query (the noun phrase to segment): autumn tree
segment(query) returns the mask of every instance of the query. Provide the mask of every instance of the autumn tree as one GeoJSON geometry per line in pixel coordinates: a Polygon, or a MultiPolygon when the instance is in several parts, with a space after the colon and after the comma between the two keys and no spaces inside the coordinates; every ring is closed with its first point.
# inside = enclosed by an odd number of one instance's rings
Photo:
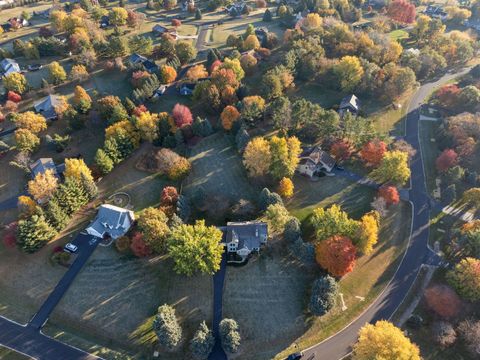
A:
{"type": "Polygon", "coordinates": [[[214,226],[206,226],[204,221],[196,221],[195,225],[187,225],[185,224],[175,227],[172,231],[167,243],[168,252],[174,261],[174,269],[177,273],[189,276],[199,272],[212,275],[220,268],[220,264],[223,251],[223,247],[221,244],[222,232],[214,226]]]}
{"type": "Polygon", "coordinates": [[[30,217],[37,212],[37,204],[31,197],[24,195],[22,195],[18,197],[17,203],[17,207],[20,213],[20,218],[26,218],[30,217]]]}
{"type": "Polygon", "coordinates": [[[133,254],[138,257],[146,257],[151,255],[153,250],[149,247],[144,239],[143,234],[139,232],[137,232],[133,234],[130,245],[130,248],[133,254]]]}
{"type": "Polygon", "coordinates": [[[184,77],[190,81],[195,82],[203,78],[207,78],[209,74],[208,73],[203,64],[201,64],[190,67],[184,77]]]}
{"type": "Polygon", "coordinates": [[[366,254],[370,254],[373,250],[373,246],[377,243],[378,239],[379,229],[379,215],[375,210],[362,216],[360,220],[358,239],[356,243],[357,248],[360,253],[366,254]]]}
{"type": "Polygon", "coordinates": [[[10,101],[17,103],[19,103],[22,99],[21,95],[18,94],[13,91],[8,91],[7,95],[7,99],[10,101]]]}
{"type": "Polygon", "coordinates": [[[177,76],[177,74],[176,70],[172,67],[168,65],[162,65],[160,69],[160,75],[163,82],[167,84],[174,82],[177,76]]]}
{"type": "Polygon", "coordinates": [[[399,203],[400,199],[398,191],[396,187],[394,186],[388,185],[384,185],[379,188],[379,193],[378,191],[379,196],[383,198],[385,201],[387,205],[394,205],[399,203]]]}
{"type": "Polygon", "coordinates": [[[53,84],[60,84],[64,82],[67,78],[67,75],[65,70],[56,60],[48,65],[48,72],[50,80],[53,84]]]}
{"type": "Polygon", "coordinates": [[[271,164],[271,152],[270,145],[268,141],[261,137],[258,137],[251,140],[247,145],[244,152],[243,157],[243,161],[244,165],[247,170],[248,174],[252,177],[256,177],[263,176],[267,174],[270,168],[271,164]]]}
{"type": "Polygon", "coordinates": [[[361,158],[367,166],[375,167],[379,165],[387,149],[386,143],[377,139],[376,140],[370,141],[365,144],[360,151],[359,154],[361,158]]]}
{"type": "Polygon", "coordinates": [[[322,24],[322,19],[319,14],[315,13],[309,13],[303,20],[301,24],[302,29],[307,32],[313,30],[318,29],[322,24]]]}
{"type": "Polygon", "coordinates": [[[459,295],[465,299],[471,301],[476,301],[480,300],[480,260],[475,258],[467,257],[455,265],[454,269],[447,273],[447,279],[451,286],[453,286],[459,295]]]}
{"type": "Polygon", "coordinates": [[[227,105],[223,110],[220,116],[223,128],[228,131],[232,129],[233,123],[237,121],[240,117],[240,113],[235,106],[231,105],[227,105]]]}
{"type": "Polygon", "coordinates": [[[471,319],[468,319],[461,322],[458,327],[458,330],[462,338],[466,344],[468,349],[472,355],[477,356],[480,352],[480,321],[475,321],[471,319]]]}
{"type": "Polygon", "coordinates": [[[83,81],[87,79],[89,75],[88,71],[85,65],[80,64],[76,64],[75,66],[74,64],[70,72],[70,79],[74,81],[83,81]]]}
{"type": "Polygon", "coordinates": [[[126,24],[128,18],[128,14],[127,10],[121,7],[113,7],[108,15],[109,17],[110,24],[116,27],[122,26],[126,24]]]}
{"type": "Polygon", "coordinates": [[[394,150],[385,152],[384,156],[379,166],[371,172],[372,178],[381,183],[392,183],[400,185],[404,185],[410,177],[411,172],[408,163],[408,154],[404,152],[394,150]]]}
{"type": "Polygon", "coordinates": [[[354,56],[345,56],[334,66],[333,71],[338,80],[340,89],[348,92],[353,91],[360,82],[364,73],[360,60],[354,56]]]}
{"type": "Polygon", "coordinates": [[[436,160],[436,167],[439,172],[445,172],[449,169],[454,166],[458,163],[458,154],[452,149],[445,149],[438,157],[436,160]]]}
{"type": "Polygon", "coordinates": [[[179,128],[192,124],[193,120],[192,114],[190,110],[187,106],[183,105],[177,103],[174,107],[172,111],[172,115],[176,125],[179,128]]]}
{"type": "Polygon", "coordinates": [[[159,119],[158,114],[153,114],[147,111],[148,112],[142,112],[137,118],[136,125],[139,131],[140,135],[142,139],[151,142],[157,139],[159,134],[158,131],[158,127],[159,119]]]}
{"type": "Polygon", "coordinates": [[[37,173],[34,179],[28,182],[28,191],[33,198],[39,202],[44,202],[50,198],[54,193],[58,185],[58,180],[52,170],[48,169],[43,173],[37,173]]]}
{"type": "Polygon", "coordinates": [[[270,229],[276,232],[283,232],[286,223],[290,218],[289,211],[282,205],[284,204],[273,204],[268,206],[265,212],[265,216],[267,220],[270,229]]]}
{"type": "Polygon", "coordinates": [[[26,77],[22,74],[18,72],[14,72],[7,75],[3,76],[2,81],[3,85],[7,91],[13,91],[19,94],[23,94],[27,89],[28,87],[28,83],[26,77]]]}
{"type": "Polygon", "coordinates": [[[331,155],[338,161],[344,161],[350,158],[353,152],[353,148],[352,146],[348,141],[340,139],[340,140],[335,141],[332,145],[330,151],[331,155]]]}
{"type": "Polygon", "coordinates": [[[179,198],[179,196],[178,192],[176,188],[172,186],[166,186],[162,191],[160,198],[160,205],[163,206],[175,206],[179,198]]]}
{"type": "Polygon", "coordinates": [[[281,179],[284,177],[292,177],[298,164],[301,151],[301,146],[300,142],[296,137],[284,138],[280,138],[274,135],[270,140],[270,147],[271,157],[270,172],[274,178],[281,179]]]}
{"type": "Polygon", "coordinates": [[[356,236],[359,229],[359,222],[349,218],[348,214],[344,211],[338,205],[334,204],[329,209],[319,208],[314,209],[310,222],[315,230],[316,240],[321,241],[332,236],[337,235],[353,238],[356,236]]]}
{"type": "Polygon", "coordinates": [[[152,207],[144,209],[138,218],[138,226],[143,235],[144,240],[149,247],[156,253],[161,253],[165,250],[166,240],[170,233],[168,225],[168,218],[163,211],[152,207]]]}
{"type": "Polygon", "coordinates": [[[66,178],[71,177],[81,181],[82,175],[86,177],[88,181],[94,181],[92,176],[91,171],[85,163],[83,159],[70,158],[72,159],[65,159],[65,168],[64,175],[66,178]]]}
{"type": "Polygon", "coordinates": [[[402,330],[396,327],[391,323],[384,320],[376,321],[375,325],[367,324],[359,330],[359,338],[353,349],[353,360],[368,360],[380,358],[386,360],[396,360],[400,359],[417,360],[421,360],[419,348],[409,340],[404,334],[402,330]]]}
{"type": "Polygon", "coordinates": [[[478,188],[472,188],[464,192],[463,196],[462,197],[462,201],[470,204],[477,208],[480,208],[480,188],[476,187],[478,188]]]}
{"type": "Polygon", "coordinates": [[[278,187],[278,194],[285,198],[289,198],[293,196],[294,189],[294,185],[291,179],[285,177],[280,180],[278,187]]]}
{"type": "Polygon", "coordinates": [[[77,85],[74,90],[74,95],[72,99],[72,103],[75,109],[79,112],[85,114],[91,109],[92,104],[92,100],[90,96],[88,94],[83,87],[77,85]]]}
{"type": "Polygon", "coordinates": [[[15,125],[20,129],[24,129],[28,130],[33,133],[36,134],[46,129],[47,129],[47,125],[46,120],[41,114],[37,114],[31,111],[29,111],[22,113],[18,114],[14,119],[15,125]]]}
{"type": "Polygon", "coordinates": [[[243,43],[243,50],[247,51],[250,50],[255,50],[259,48],[260,48],[260,43],[257,37],[253,34],[247,36],[243,43]]]}
{"type": "Polygon", "coordinates": [[[20,128],[15,131],[14,135],[16,147],[19,151],[27,152],[31,152],[37,148],[40,143],[40,138],[29,130],[20,128]]]}
{"type": "Polygon", "coordinates": [[[446,285],[441,284],[437,284],[430,287],[426,289],[424,295],[427,306],[442,318],[447,319],[456,317],[460,311],[462,306],[462,302],[458,296],[453,289],[446,285]]]}
{"type": "Polygon", "coordinates": [[[318,242],[315,248],[315,255],[317,263],[335,277],[341,277],[353,270],[356,257],[356,249],[352,242],[348,237],[335,235],[325,240],[318,242]]]}
{"type": "Polygon", "coordinates": [[[153,322],[153,329],[157,336],[159,341],[160,345],[170,350],[174,349],[179,343],[181,339],[182,335],[182,330],[178,322],[175,312],[174,308],[166,304],[164,304],[158,308],[157,313],[153,322]]]}
{"type": "Polygon", "coordinates": [[[416,9],[414,4],[412,4],[406,0],[395,0],[391,2],[387,9],[387,15],[393,20],[397,22],[407,24],[411,24],[415,22],[416,13],[416,9]]]}
{"type": "Polygon", "coordinates": [[[261,118],[265,109],[265,100],[261,97],[257,95],[252,95],[254,96],[249,96],[245,97],[242,101],[241,111],[241,115],[243,119],[251,123],[253,123],[260,118],[261,118]]]}
{"type": "Polygon", "coordinates": [[[176,54],[181,64],[186,64],[196,58],[197,52],[193,45],[189,42],[185,41],[180,41],[175,44],[175,48],[176,54]]]}

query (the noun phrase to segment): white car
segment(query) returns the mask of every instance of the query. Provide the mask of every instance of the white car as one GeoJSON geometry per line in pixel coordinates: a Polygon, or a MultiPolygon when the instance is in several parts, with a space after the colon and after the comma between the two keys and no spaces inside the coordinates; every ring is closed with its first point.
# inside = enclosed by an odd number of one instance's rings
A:
{"type": "Polygon", "coordinates": [[[71,243],[67,243],[64,248],[67,252],[74,253],[78,250],[78,247],[75,245],[71,243]]]}

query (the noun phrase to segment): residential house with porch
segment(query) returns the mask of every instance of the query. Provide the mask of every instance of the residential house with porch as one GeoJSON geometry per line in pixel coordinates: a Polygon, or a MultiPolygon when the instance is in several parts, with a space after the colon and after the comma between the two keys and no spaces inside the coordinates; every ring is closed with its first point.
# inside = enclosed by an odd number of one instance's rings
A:
{"type": "Polygon", "coordinates": [[[225,245],[227,250],[227,254],[230,258],[236,255],[239,260],[233,261],[238,263],[245,262],[252,253],[258,253],[262,246],[266,244],[268,235],[268,228],[266,222],[256,221],[249,221],[245,222],[228,222],[226,227],[224,229],[225,237],[225,245]]]}
{"type": "Polygon", "coordinates": [[[125,235],[133,224],[135,220],[134,212],[130,210],[108,204],[102,204],[100,207],[95,219],[86,229],[87,233],[96,237],[104,239],[108,238],[115,239],[125,235]]]}
{"type": "Polygon", "coordinates": [[[315,176],[319,171],[331,172],[335,166],[336,162],[334,158],[330,156],[327,152],[322,150],[319,146],[315,146],[310,148],[305,149],[300,155],[300,160],[296,170],[300,174],[311,178],[315,176]]]}

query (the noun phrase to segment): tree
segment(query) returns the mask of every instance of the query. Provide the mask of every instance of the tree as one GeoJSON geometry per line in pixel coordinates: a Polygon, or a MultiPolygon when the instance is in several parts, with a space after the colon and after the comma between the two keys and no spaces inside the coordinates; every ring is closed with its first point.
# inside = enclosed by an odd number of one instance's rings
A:
{"type": "Polygon", "coordinates": [[[317,243],[315,249],[315,255],[317,263],[335,277],[341,277],[353,270],[356,257],[356,249],[349,237],[335,235],[327,239],[317,243]]]}
{"type": "Polygon", "coordinates": [[[7,95],[7,99],[10,101],[17,103],[21,101],[22,100],[21,95],[18,94],[13,91],[8,91],[7,95]]]}
{"type": "Polygon", "coordinates": [[[163,0],[163,6],[164,6],[166,10],[170,10],[177,6],[177,0],[163,0]]]}
{"type": "Polygon", "coordinates": [[[174,107],[172,111],[172,115],[176,125],[179,128],[181,128],[188,125],[191,125],[193,121],[193,117],[190,110],[187,106],[183,105],[177,103],[174,107]]]}
{"type": "Polygon", "coordinates": [[[312,287],[310,300],[309,305],[309,309],[313,315],[318,316],[323,316],[333,308],[336,304],[336,300],[338,296],[339,287],[338,284],[333,277],[327,275],[314,281],[312,287]]]}
{"type": "Polygon", "coordinates": [[[359,239],[356,244],[358,251],[364,254],[370,254],[373,250],[373,246],[377,243],[378,239],[379,227],[379,213],[375,212],[368,213],[362,216],[360,220],[360,224],[358,237],[359,239]]]}
{"type": "Polygon", "coordinates": [[[478,188],[472,188],[464,192],[462,199],[463,202],[471,204],[475,207],[478,208],[480,207],[480,188],[476,187],[478,188]]]}
{"type": "Polygon", "coordinates": [[[449,347],[454,344],[457,339],[457,335],[453,327],[450,323],[443,321],[437,321],[432,324],[432,334],[436,342],[443,348],[449,347]]]}
{"type": "Polygon", "coordinates": [[[110,24],[116,27],[122,26],[126,24],[128,18],[128,14],[127,10],[121,7],[113,7],[108,15],[109,17],[110,24]]]}
{"type": "Polygon", "coordinates": [[[259,200],[259,206],[260,210],[264,211],[271,205],[277,204],[281,204],[283,207],[283,202],[279,194],[272,192],[269,191],[268,188],[264,188],[260,193],[259,200]]]}
{"type": "Polygon", "coordinates": [[[360,60],[354,56],[344,56],[339,62],[339,63],[334,66],[333,71],[338,80],[340,89],[348,92],[353,91],[360,82],[364,73],[360,60]]]}
{"type": "Polygon", "coordinates": [[[27,218],[31,216],[36,213],[37,209],[37,204],[31,197],[24,195],[22,195],[18,197],[17,206],[18,209],[22,218],[27,218]]]}
{"type": "Polygon", "coordinates": [[[236,321],[232,319],[222,319],[219,325],[219,330],[222,346],[224,350],[230,353],[236,353],[240,345],[241,338],[238,325],[236,321]]]}
{"type": "Polygon", "coordinates": [[[442,318],[447,319],[456,317],[459,313],[462,306],[462,302],[458,296],[453,289],[446,285],[438,284],[439,285],[434,285],[425,290],[424,295],[427,306],[434,312],[442,318]]]}
{"type": "Polygon", "coordinates": [[[419,348],[409,340],[404,334],[402,330],[396,327],[391,323],[384,320],[376,321],[375,325],[368,324],[361,328],[359,334],[359,338],[353,349],[353,360],[365,360],[376,359],[380,357],[385,360],[396,360],[400,359],[417,360],[421,360],[419,348]]]}
{"type": "Polygon", "coordinates": [[[172,186],[166,186],[162,191],[160,199],[160,202],[161,206],[175,206],[179,198],[179,195],[176,188],[172,186]]]}
{"type": "Polygon", "coordinates": [[[270,169],[271,163],[271,154],[270,145],[268,141],[261,137],[257,137],[250,141],[247,145],[244,152],[243,157],[243,163],[248,172],[249,176],[253,177],[257,177],[266,175],[270,169]]]}
{"type": "Polygon", "coordinates": [[[50,198],[54,193],[58,185],[58,178],[54,175],[53,170],[48,169],[43,173],[37,173],[34,179],[28,182],[28,191],[33,198],[39,202],[44,202],[50,198]]]}
{"type": "Polygon", "coordinates": [[[75,65],[74,64],[70,72],[70,76],[71,80],[76,81],[83,81],[87,79],[89,75],[88,71],[85,65],[79,64],[75,65]]]}
{"type": "Polygon", "coordinates": [[[198,272],[206,274],[213,274],[220,268],[220,264],[223,251],[223,247],[221,244],[222,232],[214,226],[206,226],[204,221],[196,221],[195,225],[182,225],[174,228],[168,241],[168,252],[175,262],[174,269],[177,273],[190,276],[198,272]]]}
{"type": "Polygon", "coordinates": [[[184,41],[180,41],[175,44],[175,48],[176,54],[182,65],[186,64],[196,58],[197,53],[195,49],[191,43],[189,42],[184,41]]]}
{"type": "Polygon", "coordinates": [[[18,72],[14,72],[4,76],[2,79],[3,85],[7,91],[13,91],[19,94],[23,94],[27,89],[28,88],[28,84],[27,80],[24,75],[18,72]]]}
{"type": "Polygon", "coordinates": [[[89,201],[89,196],[82,185],[81,180],[73,177],[66,177],[65,181],[61,184],[60,184],[51,201],[57,201],[62,208],[66,215],[70,216],[84,205],[89,201]]]}
{"type": "Polygon", "coordinates": [[[147,244],[143,237],[143,234],[136,232],[132,237],[131,243],[130,244],[130,248],[133,254],[138,257],[146,257],[151,255],[152,254],[152,250],[147,244]]]}
{"type": "Polygon", "coordinates": [[[92,100],[90,96],[88,94],[83,87],[77,85],[74,90],[74,95],[72,101],[72,103],[75,109],[79,112],[83,114],[87,114],[90,109],[92,105],[92,100]]]}
{"type": "Polygon", "coordinates": [[[408,154],[404,152],[394,150],[392,151],[387,151],[384,156],[379,166],[371,172],[372,178],[382,183],[390,182],[395,184],[402,185],[406,183],[409,178],[411,173],[408,164],[408,154]]]}
{"type": "Polygon", "coordinates": [[[318,242],[336,235],[344,236],[349,238],[353,238],[356,236],[359,229],[359,223],[352,219],[350,219],[347,213],[341,210],[340,206],[333,204],[329,209],[320,208],[314,209],[312,216],[310,221],[315,230],[316,238],[318,242]]]}
{"type": "Polygon", "coordinates": [[[458,294],[465,299],[471,301],[476,301],[480,300],[480,260],[474,258],[469,257],[465,258],[455,265],[454,269],[448,272],[446,276],[450,285],[454,287],[458,294]]]}
{"type": "Polygon", "coordinates": [[[309,31],[317,29],[322,25],[322,19],[319,14],[315,13],[309,13],[303,20],[302,24],[301,25],[302,29],[308,32],[309,31]]]}
{"type": "Polygon", "coordinates": [[[291,104],[287,96],[279,96],[272,101],[269,105],[267,109],[267,113],[271,119],[276,129],[286,132],[291,126],[291,104]]]}
{"type": "Polygon", "coordinates": [[[270,10],[268,9],[266,9],[264,14],[263,17],[263,21],[266,22],[271,22],[273,18],[273,16],[270,10]]]}
{"type": "Polygon", "coordinates": [[[15,141],[16,143],[16,147],[19,151],[24,152],[32,152],[40,144],[40,140],[38,136],[37,136],[29,130],[20,128],[21,129],[16,130],[14,134],[15,141]]]}
{"type": "Polygon", "coordinates": [[[294,185],[291,179],[285,177],[280,180],[278,188],[278,192],[281,196],[285,198],[289,198],[293,196],[294,189],[294,185]]]}
{"type": "Polygon", "coordinates": [[[62,83],[67,79],[67,75],[66,72],[62,66],[56,61],[54,61],[48,65],[48,70],[50,81],[54,84],[58,84],[62,83]]]}
{"type": "Polygon", "coordinates": [[[82,173],[89,181],[93,181],[93,178],[91,174],[91,171],[82,159],[70,158],[72,159],[65,159],[65,168],[64,175],[66,178],[71,177],[76,179],[81,180],[82,173]]]}
{"type": "Polygon", "coordinates": [[[143,235],[143,238],[148,247],[157,253],[161,253],[165,250],[166,240],[170,233],[168,225],[168,218],[163,211],[152,207],[150,207],[143,210],[138,219],[138,226],[143,235]]]}
{"type": "Polygon", "coordinates": [[[252,123],[261,117],[265,108],[265,100],[259,96],[255,95],[253,96],[249,96],[245,97],[242,101],[241,114],[243,119],[247,121],[252,123]]]}
{"type": "Polygon", "coordinates": [[[153,328],[158,338],[160,345],[170,350],[174,349],[179,343],[181,339],[182,335],[182,330],[178,322],[175,312],[174,308],[166,304],[159,307],[153,323],[153,328]]]}
{"type": "Polygon", "coordinates": [[[458,331],[460,332],[461,336],[465,342],[469,351],[475,356],[480,353],[480,321],[464,320],[459,324],[458,331]]]}
{"type": "Polygon", "coordinates": [[[374,167],[379,165],[387,149],[386,143],[377,139],[376,140],[370,141],[365,144],[360,151],[359,155],[366,165],[374,167]]]}
{"type": "Polygon", "coordinates": [[[279,179],[286,177],[292,177],[298,164],[301,151],[301,146],[300,142],[296,137],[284,138],[280,138],[274,135],[270,140],[270,147],[271,157],[270,172],[274,178],[279,179]]]}
{"type": "Polygon", "coordinates": [[[195,20],[201,20],[202,18],[202,14],[200,8],[196,8],[195,13],[195,20]]]}
{"type": "Polygon", "coordinates": [[[17,243],[20,248],[27,253],[32,253],[38,250],[42,247],[56,235],[55,231],[48,223],[43,215],[37,215],[35,214],[27,219],[23,219],[18,222],[17,235],[17,243]]]}
{"type": "Polygon", "coordinates": [[[330,152],[334,158],[338,161],[344,161],[350,158],[353,152],[353,148],[352,146],[348,141],[340,139],[334,142],[331,147],[330,152]]]}
{"type": "Polygon", "coordinates": [[[177,76],[177,72],[176,71],[173,67],[166,65],[162,65],[160,69],[160,76],[163,82],[167,84],[174,82],[177,76]]]}
{"type": "Polygon", "coordinates": [[[416,12],[415,5],[405,0],[395,0],[391,2],[387,9],[387,15],[394,21],[407,24],[411,24],[415,22],[416,12]]]}
{"type": "Polygon", "coordinates": [[[48,221],[48,223],[58,231],[62,230],[68,223],[70,219],[58,202],[59,201],[55,198],[49,201],[46,208],[45,215],[48,221]]]}
{"type": "Polygon", "coordinates": [[[159,135],[158,131],[158,127],[159,119],[158,114],[153,114],[147,111],[148,112],[143,112],[137,117],[137,121],[136,125],[142,139],[147,141],[152,142],[157,139],[159,135]]]}
{"type": "Polygon", "coordinates": [[[14,120],[16,126],[20,129],[25,129],[30,131],[35,134],[47,129],[47,125],[46,120],[41,114],[37,114],[31,111],[28,111],[23,113],[17,114],[14,120]]]}
{"type": "Polygon", "coordinates": [[[223,110],[220,116],[223,128],[228,131],[232,129],[233,123],[237,121],[240,117],[240,114],[236,107],[231,105],[227,105],[223,110]]]}
{"type": "Polygon", "coordinates": [[[190,349],[194,357],[195,358],[201,360],[207,359],[208,356],[211,352],[213,348],[215,341],[215,337],[214,339],[213,333],[208,327],[204,320],[200,325],[198,329],[195,333],[194,336],[190,342],[190,349]]]}
{"type": "Polygon", "coordinates": [[[454,150],[450,149],[445,149],[439,156],[436,160],[436,167],[438,171],[443,173],[447,171],[449,169],[457,164],[458,160],[458,155],[454,150]]]}
{"type": "Polygon", "coordinates": [[[384,185],[379,188],[379,192],[378,195],[384,199],[387,205],[394,205],[399,203],[400,199],[398,191],[396,187],[394,186],[388,185],[384,185]]]}
{"type": "Polygon", "coordinates": [[[260,48],[260,43],[256,35],[252,34],[247,36],[243,43],[243,50],[247,51],[250,50],[255,50],[260,48]]]}
{"type": "Polygon", "coordinates": [[[194,82],[200,79],[208,77],[208,73],[203,64],[201,64],[190,67],[184,77],[190,81],[194,82]]]}
{"type": "Polygon", "coordinates": [[[268,222],[270,229],[276,232],[283,232],[285,224],[289,220],[290,216],[288,210],[281,204],[273,204],[268,206],[265,212],[265,216],[268,222]]]}
{"type": "Polygon", "coordinates": [[[240,59],[240,63],[244,72],[248,74],[252,74],[258,62],[256,58],[252,55],[248,53],[243,55],[242,55],[240,59]]]}
{"type": "Polygon", "coordinates": [[[112,171],[114,166],[114,163],[111,158],[107,155],[103,149],[98,149],[95,156],[95,163],[101,172],[101,173],[105,175],[112,171]]]}

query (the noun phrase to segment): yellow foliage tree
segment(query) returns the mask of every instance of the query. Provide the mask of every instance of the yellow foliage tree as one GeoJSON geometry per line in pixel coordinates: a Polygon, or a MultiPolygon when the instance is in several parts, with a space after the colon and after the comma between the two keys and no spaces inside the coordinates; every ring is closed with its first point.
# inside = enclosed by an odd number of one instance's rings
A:
{"type": "Polygon", "coordinates": [[[165,83],[171,83],[175,80],[177,76],[177,72],[176,71],[173,67],[166,65],[162,65],[160,69],[160,73],[162,81],[165,83]]]}
{"type": "Polygon", "coordinates": [[[45,173],[38,173],[33,180],[28,181],[28,191],[36,201],[40,202],[44,202],[52,196],[56,190],[58,185],[58,178],[54,175],[53,170],[46,170],[45,173]]]}
{"type": "Polygon", "coordinates": [[[369,254],[373,251],[373,246],[377,243],[378,239],[379,225],[379,216],[378,212],[374,211],[363,215],[360,222],[358,241],[356,245],[358,250],[359,251],[364,254],[369,254]]]}
{"type": "Polygon", "coordinates": [[[203,64],[198,64],[200,65],[191,66],[193,67],[189,68],[185,76],[187,79],[193,82],[197,81],[199,79],[208,77],[208,73],[203,64]]]}
{"type": "Polygon", "coordinates": [[[285,198],[289,198],[293,196],[294,189],[294,185],[291,179],[285,177],[284,176],[279,183],[278,190],[278,194],[285,198]]]}
{"type": "Polygon", "coordinates": [[[153,114],[147,111],[148,112],[142,112],[138,118],[136,125],[140,133],[141,138],[147,141],[153,142],[158,136],[158,118],[159,120],[158,114],[153,114]]]}
{"type": "Polygon", "coordinates": [[[390,322],[382,320],[383,321],[377,321],[375,325],[369,324],[365,325],[360,331],[358,341],[354,347],[353,354],[353,360],[370,360],[374,359],[391,360],[421,360],[419,348],[408,339],[400,329],[396,327],[390,322]]]}
{"type": "Polygon", "coordinates": [[[26,111],[28,112],[21,113],[16,116],[14,120],[17,127],[21,129],[26,129],[35,134],[47,129],[47,125],[46,120],[42,115],[35,113],[31,111],[26,111]]]}
{"type": "Polygon", "coordinates": [[[37,205],[31,197],[23,195],[18,197],[17,207],[21,213],[22,217],[27,217],[31,216],[35,214],[37,205]]]}
{"type": "Polygon", "coordinates": [[[127,10],[121,7],[113,7],[109,14],[109,18],[110,22],[113,26],[120,26],[125,25],[128,17],[128,13],[127,10]]]}
{"type": "Polygon", "coordinates": [[[339,81],[340,86],[341,90],[346,91],[352,91],[358,84],[361,80],[364,73],[363,68],[358,57],[354,56],[345,56],[340,60],[338,64],[334,66],[333,70],[339,81]]]}
{"type": "Polygon", "coordinates": [[[244,50],[255,50],[260,48],[260,43],[258,39],[255,35],[251,34],[252,35],[248,35],[246,39],[244,40],[243,45],[244,50]]]}
{"type": "Polygon", "coordinates": [[[64,112],[68,109],[69,105],[67,101],[65,96],[59,96],[58,99],[58,103],[54,106],[54,110],[58,117],[61,118],[64,112]]]}
{"type": "Polygon", "coordinates": [[[28,83],[26,78],[23,74],[16,72],[7,75],[2,78],[2,82],[4,86],[7,90],[10,90],[15,92],[19,94],[23,94],[27,89],[28,83]]]}
{"type": "Polygon", "coordinates": [[[71,177],[81,181],[83,175],[89,181],[94,181],[92,176],[91,171],[82,159],[70,158],[72,159],[65,159],[65,166],[64,177],[71,177]]]}
{"type": "Polygon", "coordinates": [[[71,70],[70,75],[71,80],[83,81],[87,79],[89,75],[87,68],[84,65],[80,64],[76,64],[78,65],[74,65],[71,70]]]}
{"type": "Polygon", "coordinates": [[[139,146],[140,136],[133,124],[127,120],[123,120],[125,121],[120,121],[113,124],[107,128],[106,127],[105,133],[106,139],[111,138],[127,137],[135,148],[139,146]]]}
{"type": "Polygon", "coordinates": [[[56,61],[53,62],[48,65],[49,76],[51,80],[54,84],[59,84],[63,82],[67,79],[67,75],[66,72],[62,66],[56,61]]]}
{"type": "Polygon", "coordinates": [[[235,106],[229,105],[225,107],[220,116],[223,128],[228,131],[232,129],[233,123],[239,119],[240,115],[240,113],[235,106]]]}
{"type": "Polygon", "coordinates": [[[20,151],[31,152],[40,144],[40,140],[38,136],[37,136],[29,130],[20,128],[15,131],[14,136],[16,144],[16,148],[20,151]]]}
{"type": "Polygon", "coordinates": [[[64,31],[65,27],[65,21],[67,17],[68,16],[66,12],[62,10],[55,10],[50,13],[50,21],[53,27],[59,32],[64,31]]]}
{"type": "Polygon", "coordinates": [[[384,156],[380,164],[376,169],[371,172],[371,177],[381,183],[386,183],[391,182],[400,185],[404,185],[410,177],[411,173],[410,169],[408,165],[408,153],[397,150],[385,152],[384,156]]]}
{"type": "Polygon", "coordinates": [[[322,18],[316,13],[309,13],[304,19],[301,27],[302,27],[303,30],[308,31],[312,30],[317,29],[322,25],[322,18]]]}
{"type": "Polygon", "coordinates": [[[270,146],[269,142],[261,137],[257,137],[252,140],[247,144],[243,157],[243,163],[247,170],[249,175],[253,177],[262,176],[266,175],[270,168],[271,157],[270,146]]]}

